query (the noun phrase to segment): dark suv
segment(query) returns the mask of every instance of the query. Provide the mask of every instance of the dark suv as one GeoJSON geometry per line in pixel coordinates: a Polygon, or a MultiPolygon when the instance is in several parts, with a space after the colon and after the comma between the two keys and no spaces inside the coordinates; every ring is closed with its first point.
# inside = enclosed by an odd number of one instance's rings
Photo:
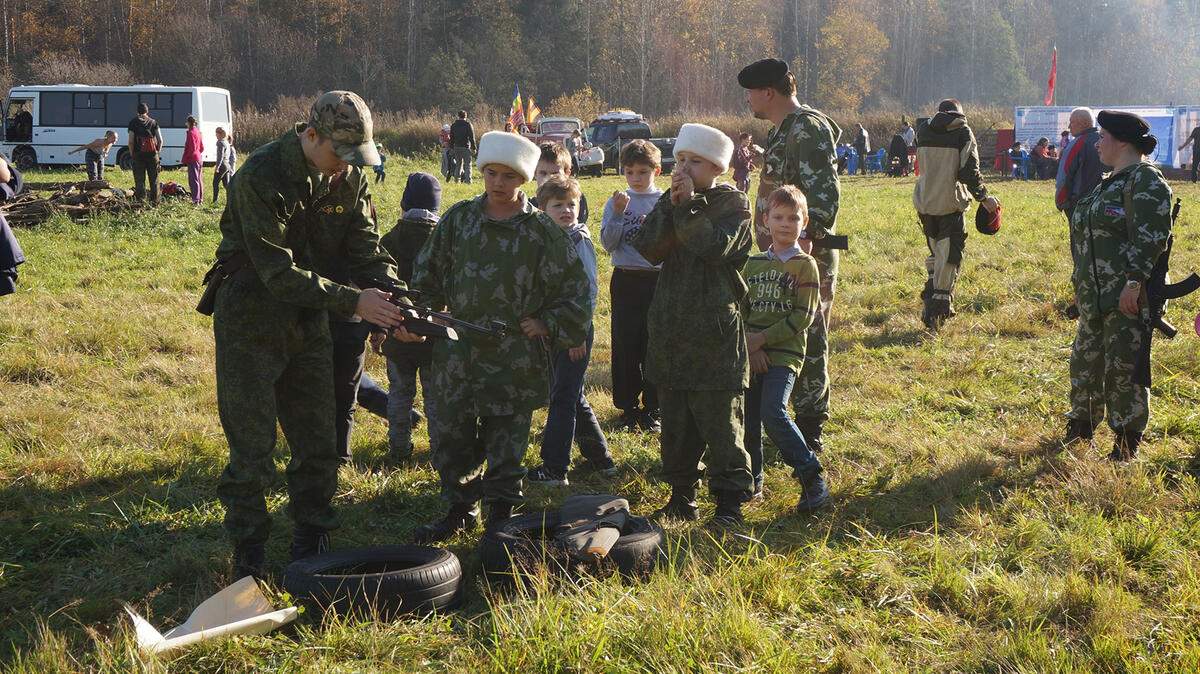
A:
{"type": "Polygon", "coordinates": [[[641,116],[635,113],[609,112],[598,117],[592,121],[586,132],[589,142],[604,151],[604,169],[611,168],[619,172],[619,157],[621,148],[631,140],[640,139],[649,140],[662,152],[662,173],[670,174],[674,166],[673,150],[675,142],[675,138],[653,138],[650,127],[641,116]]]}

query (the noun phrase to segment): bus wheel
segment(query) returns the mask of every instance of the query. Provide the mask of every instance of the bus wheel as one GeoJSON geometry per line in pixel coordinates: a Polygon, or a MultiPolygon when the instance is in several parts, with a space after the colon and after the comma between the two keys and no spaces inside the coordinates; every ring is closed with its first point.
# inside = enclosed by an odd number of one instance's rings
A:
{"type": "Polygon", "coordinates": [[[26,147],[17,147],[13,153],[13,161],[19,170],[26,171],[37,167],[37,157],[35,152],[32,148],[26,147]]]}
{"type": "Polygon", "coordinates": [[[118,152],[117,159],[117,164],[121,170],[126,171],[132,170],[132,159],[128,149],[123,149],[118,152]]]}

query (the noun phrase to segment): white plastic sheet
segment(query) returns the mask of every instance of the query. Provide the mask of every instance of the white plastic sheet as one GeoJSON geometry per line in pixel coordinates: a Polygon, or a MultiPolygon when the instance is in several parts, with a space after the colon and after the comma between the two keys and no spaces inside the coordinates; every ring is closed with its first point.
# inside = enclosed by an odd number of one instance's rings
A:
{"type": "Polygon", "coordinates": [[[201,642],[237,635],[258,635],[267,633],[294,620],[298,614],[298,609],[294,607],[275,610],[263,594],[253,576],[246,576],[201,603],[184,623],[162,634],[126,604],[125,608],[135,625],[139,648],[147,652],[162,653],[201,642]]]}

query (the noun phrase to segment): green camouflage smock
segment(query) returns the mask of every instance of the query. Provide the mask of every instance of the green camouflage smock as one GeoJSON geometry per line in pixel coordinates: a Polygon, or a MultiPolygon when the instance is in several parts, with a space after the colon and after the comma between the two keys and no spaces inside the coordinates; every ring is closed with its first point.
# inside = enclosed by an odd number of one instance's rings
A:
{"type": "Polygon", "coordinates": [[[1147,163],[1139,163],[1108,175],[1090,194],[1078,200],[1072,216],[1071,225],[1072,254],[1074,265],[1072,279],[1080,313],[1097,315],[1117,309],[1120,295],[1128,279],[1145,282],[1156,260],[1165,249],[1171,230],[1171,209],[1172,191],[1157,168],[1147,163]],[[1132,178],[1133,236],[1131,241],[1125,202],[1126,183],[1132,178]]]}
{"type": "Polygon", "coordinates": [[[220,224],[222,238],[217,251],[218,260],[245,251],[254,265],[224,281],[216,297],[213,320],[216,349],[216,386],[220,418],[229,446],[230,458],[216,491],[226,509],[225,526],[233,542],[267,540],[271,521],[263,495],[275,478],[274,453],[277,423],[284,430],[291,456],[288,466],[289,513],[295,524],[317,529],[333,529],[337,523],[331,504],[337,482],[338,460],[334,426],[333,356],[328,311],[353,314],[360,291],[322,277],[315,269],[342,266],[354,277],[396,277],[392,261],[382,250],[371,214],[367,181],[360,168],[351,168],[334,182],[314,172],[307,163],[296,132],[289,132],[255,152],[235,176],[220,224]]]}
{"type": "Polygon", "coordinates": [[[522,211],[506,221],[491,220],[484,212],[484,195],[458,203],[445,213],[417,257],[412,287],[425,294],[421,301],[432,307],[446,307],[456,318],[485,325],[494,320],[508,325],[508,335],[500,339],[459,331],[459,342],[440,340],[434,345],[434,381],[442,399],[469,406],[475,416],[505,416],[545,407],[549,400],[550,350],[566,349],[584,342],[590,320],[588,277],[566,232],[525,200],[522,211]],[[546,322],[550,335],[546,340],[530,340],[521,332],[520,321],[529,316],[546,322]]]}
{"type": "Polygon", "coordinates": [[[1171,231],[1170,215],[1172,192],[1158,169],[1148,163],[1139,163],[1108,175],[1091,193],[1079,200],[1071,215],[1071,235],[1074,270],[1072,278],[1080,314],[1070,360],[1071,391],[1068,418],[1096,425],[1106,416],[1113,431],[1141,433],[1149,421],[1149,390],[1131,380],[1138,355],[1149,336],[1145,322],[1146,306],[1139,317],[1127,316],[1119,310],[1119,298],[1129,278],[1145,282],[1157,258],[1164,251],[1171,231]],[[1131,241],[1126,209],[1125,190],[1132,179],[1133,237],[1131,241]]]}
{"type": "Polygon", "coordinates": [[[647,378],[660,387],[687,390],[744,390],[749,384],[748,356],[740,307],[748,288],[740,272],[753,246],[748,199],[731,185],[720,185],[696,193],[689,201],[674,207],[668,191],[662,195],[631,244],[652,264],[663,264],[648,315],[647,378]]]}

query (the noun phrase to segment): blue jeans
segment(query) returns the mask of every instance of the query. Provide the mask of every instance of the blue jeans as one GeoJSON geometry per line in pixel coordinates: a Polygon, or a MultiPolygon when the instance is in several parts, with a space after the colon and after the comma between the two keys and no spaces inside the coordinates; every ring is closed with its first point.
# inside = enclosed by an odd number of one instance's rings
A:
{"type": "Polygon", "coordinates": [[[808,446],[801,432],[788,413],[787,406],[796,377],[795,373],[788,367],[770,367],[766,373],[753,376],[750,389],[746,392],[745,419],[745,445],[751,459],[751,471],[757,488],[763,484],[763,457],[762,432],[765,427],[767,435],[779,450],[781,457],[786,464],[793,468],[793,475],[798,477],[821,466],[818,459],[808,446]]]}
{"type": "Polygon", "coordinates": [[[599,423],[584,394],[584,381],[594,336],[593,330],[589,328],[586,344],[587,350],[583,359],[572,362],[566,349],[554,354],[551,378],[551,396],[547,420],[542,440],[541,455],[545,467],[555,472],[565,474],[569,466],[572,441],[578,442],[582,455],[599,467],[606,468],[615,465],[599,423]]]}
{"type": "MultiPolygon", "coordinates": [[[[425,395],[424,401],[426,417],[431,428],[436,414],[434,397],[430,395],[432,374],[429,368],[429,359],[416,357],[388,357],[387,362],[387,370],[389,382],[389,389],[385,399],[388,428],[389,451],[393,456],[406,457],[412,453],[412,421],[411,414],[415,401],[418,376],[425,395]]],[[[431,454],[435,451],[432,432],[430,433],[431,454]]]]}

